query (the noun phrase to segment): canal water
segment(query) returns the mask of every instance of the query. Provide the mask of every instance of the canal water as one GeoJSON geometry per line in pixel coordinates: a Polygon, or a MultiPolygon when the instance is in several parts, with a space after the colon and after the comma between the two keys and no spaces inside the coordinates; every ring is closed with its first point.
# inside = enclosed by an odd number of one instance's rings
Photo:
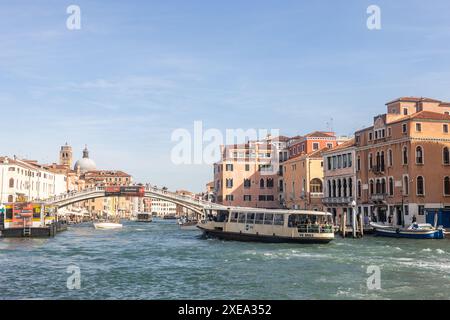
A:
{"type": "Polygon", "coordinates": [[[2,273],[0,284],[0,299],[450,299],[450,240],[416,240],[377,238],[368,236],[363,239],[338,239],[326,245],[272,244],[231,242],[200,238],[200,231],[181,231],[174,221],[156,220],[150,223],[125,222],[122,230],[96,230],[89,224],[75,226],[51,239],[0,239],[0,269],[2,273]],[[377,266],[380,271],[380,289],[369,289],[367,283],[369,266],[377,266]],[[68,271],[72,265],[80,269],[80,289],[67,289],[67,278],[74,275],[68,271]]]}

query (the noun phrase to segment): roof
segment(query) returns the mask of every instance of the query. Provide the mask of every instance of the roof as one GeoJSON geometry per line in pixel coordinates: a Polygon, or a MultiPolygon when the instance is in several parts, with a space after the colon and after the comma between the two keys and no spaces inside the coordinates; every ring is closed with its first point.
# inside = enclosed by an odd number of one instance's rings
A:
{"type": "Polygon", "coordinates": [[[305,137],[331,137],[329,138],[335,137],[335,134],[333,132],[315,131],[311,133],[305,135],[305,137]]]}
{"type": "Polygon", "coordinates": [[[450,115],[428,111],[420,111],[420,112],[413,114],[409,117],[412,119],[420,119],[448,121],[450,121],[450,115]]]}
{"type": "Polygon", "coordinates": [[[95,177],[131,177],[131,175],[119,170],[97,170],[93,171],[89,171],[84,174],[85,177],[90,177],[88,178],[95,177]]]}
{"type": "Polygon", "coordinates": [[[434,99],[423,97],[401,97],[386,103],[386,105],[391,104],[397,102],[436,102],[441,103],[442,101],[434,99]]]}
{"type": "Polygon", "coordinates": [[[355,138],[353,138],[351,139],[346,141],[341,144],[340,144],[333,148],[327,150],[323,150],[324,154],[325,153],[331,152],[338,151],[353,147],[355,146],[355,138]]]}

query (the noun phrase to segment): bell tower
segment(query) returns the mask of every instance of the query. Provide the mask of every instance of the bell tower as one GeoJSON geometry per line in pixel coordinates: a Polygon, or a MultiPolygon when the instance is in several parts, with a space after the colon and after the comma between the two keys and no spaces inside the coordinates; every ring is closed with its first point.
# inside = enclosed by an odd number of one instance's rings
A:
{"type": "Polygon", "coordinates": [[[66,144],[63,146],[61,146],[59,161],[59,164],[62,165],[68,166],[70,169],[72,166],[72,161],[73,157],[72,152],[72,147],[67,144],[67,141],[66,144]]]}

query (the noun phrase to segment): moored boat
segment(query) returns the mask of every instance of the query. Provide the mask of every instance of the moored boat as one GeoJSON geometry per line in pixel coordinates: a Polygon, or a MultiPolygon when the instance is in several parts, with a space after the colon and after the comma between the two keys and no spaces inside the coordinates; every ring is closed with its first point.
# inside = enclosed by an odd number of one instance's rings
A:
{"type": "Polygon", "coordinates": [[[203,231],[205,236],[210,236],[228,240],[246,241],[269,242],[322,243],[328,243],[334,239],[334,234],[332,224],[332,213],[315,211],[291,210],[240,208],[237,207],[226,210],[207,210],[208,219],[200,223],[197,227],[203,231]]]}
{"type": "Polygon", "coordinates": [[[407,228],[399,228],[392,226],[382,225],[374,223],[371,223],[371,225],[374,229],[375,235],[379,236],[399,238],[424,239],[445,239],[445,232],[443,228],[434,228],[431,224],[423,223],[425,224],[414,223],[407,228]]]}
{"type": "Polygon", "coordinates": [[[140,222],[152,222],[152,215],[149,213],[141,212],[143,213],[138,213],[135,221],[140,222]]]}

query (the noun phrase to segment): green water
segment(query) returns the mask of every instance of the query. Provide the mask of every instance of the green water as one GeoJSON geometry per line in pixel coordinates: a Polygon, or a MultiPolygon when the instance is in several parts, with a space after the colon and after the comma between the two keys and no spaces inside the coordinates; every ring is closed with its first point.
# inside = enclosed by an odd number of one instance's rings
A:
{"type": "Polygon", "coordinates": [[[199,231],[181,231],[174,221],[157,220],[151,223],[125,222],[122,230],[96,230],[89,224],[75,226],[51,239],[0,239],[0,267],[2,274],[0,285],[0,299],[448,299],[450,295],[450,240],[417,240],[378,238],[368,236],[363,239],[338,239],[327,245],[274,244],[232,242],[201,238],[199,231]],[[367,286],[367,268],[372,265],[380,267],[380,290],[369,290],[367,286]],[[67,279],[71,274],[66,272],[69,266],[77,266],[80,270],[81,289],[67,289],[67,279]]]}

